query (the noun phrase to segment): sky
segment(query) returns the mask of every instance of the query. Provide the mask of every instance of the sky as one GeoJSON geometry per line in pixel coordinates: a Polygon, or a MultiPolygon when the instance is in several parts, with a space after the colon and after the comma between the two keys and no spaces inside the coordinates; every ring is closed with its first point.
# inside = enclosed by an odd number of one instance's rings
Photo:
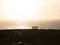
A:
{"type": "MultiPolygon", "coordinates": [[[[0,22],[12,23],[10,25],[14,23],[17,23],[14,25],[18,25],[21,24],[22,26],[25,25],[30,25],[30,21],[31,22],[33,26],[33,22],[37,22],[35,21],[40,22],[41,19],[41,21],[44,20],[60,20],[60,0],[0,0],[0,22]]],[[[4,24],[5,26],[5,23],[4,24]]],[[[2,25],[2,27],[3,27],[3,26],[2,25]]],[[[19,26],[19,28],[20,28],[20,27],[19,26]]]]}

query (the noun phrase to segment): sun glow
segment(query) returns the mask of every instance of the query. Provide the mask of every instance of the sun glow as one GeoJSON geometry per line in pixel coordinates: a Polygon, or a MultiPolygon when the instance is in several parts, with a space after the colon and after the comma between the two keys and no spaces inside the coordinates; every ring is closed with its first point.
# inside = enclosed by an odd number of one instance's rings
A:
{"type": "MultiPolygon", "coordinates": [[[[0,2],[1,4],[0,4],[0,22],[2,22],[2,21],[6,22],[7,20],[10,23],[9,21],[13,22],[12,21],[16,21],[17,23],[16,23],[16,27],[15,24],[14,25],[15,27],[12,27],[10,28],[10,27],[4,26],[4,29],[6,27],[10,29],[12,28],[18,28],[19,29],[21,27],[21,28],[27,28],[27,26],[25,26],[25,23],[26,25],[31,25],[32,26],[34,24],[34,25],[37,25],[38,24],[38,22],[41,22],[42,20],[57,20],[57,19],[60,19],[60,0],[0,0],[0,2]],[[37,23],[34,23],[37,22],[37,23]],[[20,25],[21,24],[21,25],[20,25]]],[[[12,23],[10,24],[11,25],[12,23]]],[[[15,23],[15,22],[14,22],[15,23]]],[[[5,24],[5,23],[4,23],[5,24]]],[[[1,27],[1,26],[0,27],[1,27]]]]}
{"type": "Polygon", "coordinates": [[[31,27],[21,24],[22,25],[17,25],[6,28],[4,29],[31,29],[31,27]]]}
{"type": "Polygon", "coordinates": [[[20,26],[16,26],[15,30],[16,29],[31,29],[31,28],[27,26],[22,25],[20,26]]]}
{"type": "Polygon", "coordinates": [[[23,20],[27,20],[32,19],[30,20],[35,19],[42,19],[40,20],[45,19],[49,20],[52,19],[60,19],[60,14],[59,16],[60,13],[58,11],[60,10],[60,6],[58,5],[60,5],[59,0],[0,0],[0,4],[1,2],[0,7],[0,21],[1,19],[6,20],[4,19],[9,20],[13,20],[20,19],[22,21],[23,20]],[[57,17],[57,15],[58,15],[58,16],[57,17]]]}
{"type": "Polygon", "coordinates": [[[5,14],[3,15],[5,16],[1,16],[4,18],[9,20],[10,18],[10,20],[17,19],[24,20],[31,19],[33,17],[32,12],[32,0],[4,0],[6,1],[2,0],[2,2],[3,2],[1,7],[4,9],[2,9],[5,14]]]}

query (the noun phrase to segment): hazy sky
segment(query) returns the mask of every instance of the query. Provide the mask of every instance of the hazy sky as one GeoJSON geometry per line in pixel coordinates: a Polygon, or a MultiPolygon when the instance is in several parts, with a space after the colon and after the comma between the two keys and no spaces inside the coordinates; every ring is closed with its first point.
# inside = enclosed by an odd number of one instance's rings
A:
{"type": "Polygon", "coordinates": [[[40,21],[38,20],[60,20],[60,0],[0,0],[0,21],[6,21],[4,22],[14,20],[15,21],[16,20],[21,22],[25,22],[25,20],[29,21],[30,20],[38,21],[36,20],[40,21]]]}
{"type": "Polygon", "coordinates": [[[47,20],[52,19],[60,19],[60,0],[0,0],[0,20],[5,20],[6,19],[7,20],[12,19],[16,20],[17,19],[22,19],[20,20],[25,19],[23,20],[27,19],[25,20],[30,19],[34,19],[32,18],[37,19],[49,19],[47,20]]]}

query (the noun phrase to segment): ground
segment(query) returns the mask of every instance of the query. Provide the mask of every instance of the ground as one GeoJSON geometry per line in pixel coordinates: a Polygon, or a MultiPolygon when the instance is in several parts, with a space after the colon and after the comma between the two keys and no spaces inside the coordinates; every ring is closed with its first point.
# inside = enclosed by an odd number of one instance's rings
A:
{"type": "Polygon", "coordinates": [[[54,30],[50,29],[47,30],[43,29],[38,29],[40,30],[36,29],[22,29],[24,30],[20,29],[12,29],[10,30],[0,30],[0,45],[56,45],[60,44],[60,30],[52,29],[54,30]]]}

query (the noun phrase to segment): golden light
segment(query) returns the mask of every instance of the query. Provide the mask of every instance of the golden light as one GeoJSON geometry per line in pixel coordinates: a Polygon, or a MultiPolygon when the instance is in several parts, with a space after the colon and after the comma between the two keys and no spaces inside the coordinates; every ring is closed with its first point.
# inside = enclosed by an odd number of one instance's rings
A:
{"type": "Polygon", "coordinates": [[[32,28],[23,24],[19,25],[16,25],[5,28],[6,29],[30,29],[32,28]]]}
{"type": "Polygon", "coordinates": [[[33,20],[38,19],[42,19],[40,20],[45,19],[49,19],[47,20],[54,19],[60,19],[59,17],[60,17],[59,13],[60,14],[58,11],[60,10],[59,8],[60,8],[59,4],[60,6],[59,0],[0,0],[0,4],[1,2],[0,7],[0,19],[3,19],[6,20],[4,19],[9,20],[15,20],[20,19],[22,21],[23,20],[27,20],[32,19],[30,20],[35,19],[33,20]]]}
{"type": "Polygon", "coordinates": [[[27,26],[22,25],[20,26],[16,26],[15,29],[31,29],[31,28],[27,26]]]}
{"type": "Polygon", "coordinates": [[[1,16],[2,14],[1,18],[2,16],[1,20],[2,19],[6,20],[4,19],[9,20],[22,20],[20,21],[25,20],[27,20],[32,19],[30,20],[35,19],[39,19],[40,17],[40,20],[43,16],[41,10],[42,12],[42,8],[40,8],[39,9],[39,5],[42,5],[40,7],[41,7],[46,3],[40,3],[43,1],[39,2],[41,1],[37,2],[33,0],[1,0],[1,11],[2,9],[1,16]],[[40,10],[39,12],[37,11],[40,10]],[[38,13],[37,14],[37,12],[38,12],[38,13]],[[38,14],[39,13],[41,14],[38,14]]]}
{"type": "Polygon", "coordinates": [[[56,20],[56,19],[60,19],[60,6],[59,5],[60,5],[60,3],[59,0],[0,0],[0,2],[1,4],[0,4],[0,21],[6,21],[7,20],[7,21],[11,21],[12,20],[12,21],[17,21],[16,25],[18,25],[19,24],[20,26],[18,26],[16,28],[20,28],[21,27],[21,28],[26,28],[26,26],[23,24],[30,25],[31,24],[31,26],[34,24],[34,25],[37,25],[36,23],[33,23],[37,21],[37,22],[40,22],[40,20],[56,20]],[[22,25],[21,23],[23,23],[22,25]],[[21,23],[18,22],[21,22],[21,23]],[[30,22],[32,22],[30,23],[30,22]],[[20,24],[21,24],[21,25],[20,24]]]}
{"type": "Polygon", "coordinates": [[[7,20],[11,20],[15,19],[13,20],[20,19],[20,20],[31,19],[33,17],[32,12],[32,0],[2,0],[2,7],[1,5],[2,11],[4,14],[1,15],[3,15],[2,18],[7,20]]]}

